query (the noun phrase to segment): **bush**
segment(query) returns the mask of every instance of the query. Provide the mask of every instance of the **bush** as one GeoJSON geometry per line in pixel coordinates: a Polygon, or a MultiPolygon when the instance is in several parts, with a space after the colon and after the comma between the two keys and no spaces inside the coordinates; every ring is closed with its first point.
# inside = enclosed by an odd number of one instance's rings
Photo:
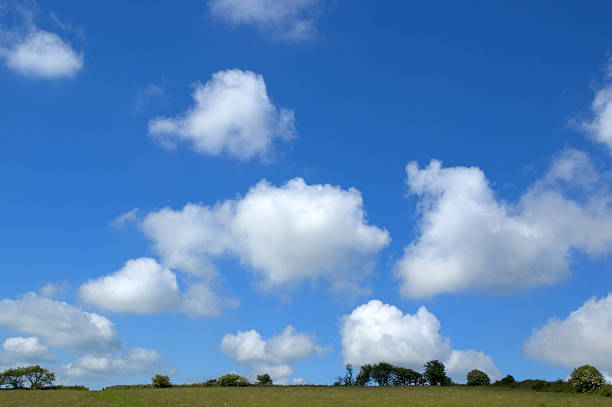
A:
{"type": "Polygon", "coordinates": [[[516,382],[515,378],[511,375],[508,375],[498,381],[495,382],[496,385],[513,386],[516,382]]]}
{"type": "Polygon", "coordinates": [[[247,386],[250,384],[247,379],[237,374],[233,373],[230,373],[225,375],[218,378],[217,383],[222,386],[247,386]]]}
{"type": "Polygon", "coordinates": [[[490,383],[490,379],[488,375],[484,372],[479,370],[474,369],[467,374],[467,385],[472,386],[478,386],[489,385],[490,383]]]}
{"type": "Polygon", "coordinates": [[[438,360],[430,360],[424,365],[425,371],[423,375],[429,384],[433,386],[438,385],[446,386],[447,385],[451,385],[452,381],[446,376],[445,367],[443,363],[438,360]]]}
{"type": "Polygon", "coordinates": [[[156,374],[152,379],[152,383],[155,388],[166,388],[171,386],[171,384],[170,380],[168,376],[164,375],[156,374]]]}
{"type": "Polygon", "coordinates": [[[580,393],[591,393],[601,388],[605,382],[603,375],[594,367],[589,365],[585,365],[575,369],[570,376],[569,383],[573,390],[580,393]]]}
{"type": "Polygon", "coordinates": [[[273,384],[273,380],[271,378],[269,374],[265,373],[263,373],[265,374],[257,375],[257,384],[260,385],[271,385],[273,384]]]}

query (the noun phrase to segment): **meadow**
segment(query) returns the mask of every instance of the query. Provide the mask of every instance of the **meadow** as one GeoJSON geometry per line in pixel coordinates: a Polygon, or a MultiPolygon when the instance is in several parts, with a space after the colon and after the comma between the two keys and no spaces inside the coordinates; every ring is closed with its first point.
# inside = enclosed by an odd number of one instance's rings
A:
{"type": "Polygon", "coordinates": [[[603,397],[599,395],[541,392],[519,389],[457,386],[441,387],[417,386],[387,387],[266,386],[252,386],[243,388],[229,387],[207,387],[152,389],[111,389],[95,391],[54,390],[42,391],[20,390],[10,390],[0,391],[0,407],[23,407],[27,406],[48,407],[54,406],[89,407],[145,407],[168,406],[184,407],[243,406],[411,406],[419,407],[448,406],[480,406],[484,407],[505,406],[537,407],[554,406],[612,406],[612,397],[603,397]]]}

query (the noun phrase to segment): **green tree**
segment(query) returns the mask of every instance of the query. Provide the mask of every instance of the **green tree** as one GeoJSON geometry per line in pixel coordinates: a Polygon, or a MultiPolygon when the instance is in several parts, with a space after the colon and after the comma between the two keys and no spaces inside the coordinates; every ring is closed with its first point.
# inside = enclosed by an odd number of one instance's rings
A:
{"type": "Polygon", "coordinates": [[[171,387],[171,384],[169,376],[157,374],[152,379],[152,383],[155,388],[166,388],[171,387]]]}
{"type": "Polygon", "coordinates": [[[3,384],[10,387],[15,389],[24,387],[24,378],[20,368],[10,368],[1,373],[3,378],[2,380],[3,384]]]}
{"type": "Polygon", "coordinates": [[[472,386],[481,386],[490,384],[490,379],[488,375],[484,372],[480,370],[475,369],[467,373],[467,385],[472,386]]]}
{"type": "Polygon", "coordinates": [[[511,375],[508,375],[498,381],[495,382],[496,385],[501,385],[510,386],[515,384],[516,382],[515,378],[511,375]]]}
{"type": "Polygon", "coordinates": [[[360,367],[360,370],[355,380],[355,384],[359,386],[365,386],[369,384],[372,379],[372,373],[373,367],[369,364],[365,364],[360,367]]]}
{"type": "Polygon", "coordinates": [[[411,385],[416,385],[418,382],[418,380],[422,375],[414,370],[401,367],[394,367],[393,371],[393,375],[392,382],[394,386],[411,385]]]}
{"type": "Polygon", "coordinates": [[[46,369],[40,367],[38,364],[34,366],[30,366],[24,367],[19,369],[25,381],[27,381],[32,389],[43,388],[43,387],[52,386],[55,381],[55,374],[46,369]]]}
{"type": "Polygon", "coordinates": [[[273,384],[273,380],[271,378],[269,374],[265,373],[264,374],[258,375],[257,376],[257,384],[262,385],[271,385],[273,384]]]}
{"type": "Polygon", "coordinates": [[[438,360],[429,360],[424,366],[425,370],[423,375],[426,380],[429,384],[433,386],[440,385],[449,385],[453,383],[446,375],[445,367],[443,363],[438,360]]]}
{"type": "Polygon", "coordinates": [[[387,386],[391,384],[393,376],[394,368],[391,364],[384,362],[379,363],[372,366],[372,371],[371,376],[373,380],[377,382],[381,386],[387,386]]]}
{"type": "Polygon", "coordinates": [[[248,386],[249,384],[247,379],[237,374],[233,373],[229,373],[223,376],[222,376],[217,379],[217,383],[222,386],[248,386]]]}
{"type": "Polygon", "coordinates": [[[603,375],[594,367],[589,365],[585,365],[574,369],[570,376],[569,383],[573,390],[580,393],[588,393],[596,391],[604,385],[605,381],[603,375]]]}

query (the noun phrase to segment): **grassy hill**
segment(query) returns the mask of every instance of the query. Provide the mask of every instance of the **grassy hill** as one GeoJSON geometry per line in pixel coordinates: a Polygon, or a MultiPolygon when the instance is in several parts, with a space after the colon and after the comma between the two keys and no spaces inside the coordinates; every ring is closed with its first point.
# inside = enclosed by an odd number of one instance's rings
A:
{"type": "Polygon", "coordinates": [[[499,388],[473,388],[462,386],[440,387],[363,387],[273,386],[260,387],[253,386],[241,388],[219,387],[208,387],[153,389],[114,389],[98,391],[80,391],[58,390],[40,391],[14,390],[0,391],[0,407],[24,407],[28,406],[47,407],[53,406],[106,407],[114,406],[129,407],[144,407],[167,406],[179,407],[248,406],[352,406],[413,406],[417,407],[452,406],[480,406],[484,407],[505,406],[537,407],[554,406],[612,406],[612,397],[604,397],[597,395],[539,392],[530,390],[499,388]]]}

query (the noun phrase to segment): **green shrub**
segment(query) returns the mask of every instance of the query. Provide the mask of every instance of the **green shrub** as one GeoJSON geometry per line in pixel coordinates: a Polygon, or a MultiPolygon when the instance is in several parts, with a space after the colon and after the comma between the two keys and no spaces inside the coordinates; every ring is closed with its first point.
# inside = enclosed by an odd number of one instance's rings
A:
{"type": "Polygon", "coordinates": [[[569,383],[573,390],[580,393],[589,393],[594,392],[602,387],[605,383],[604,376],[594,367],[589,365],[585,365],[575,369],[570,376],[569,383]]]}
{"type": "Polygon", "coordinates": [[[481,386],[490,384],[490,379],[488,375],[484,372],[480,370],[474,369],[467,374],[467,385],[472,386],[481,386]]]}
{"type": "Polygon", "coordinates": [[[500,385],[509,386],[513,386],[516,382],[515,378],[511,375],[508,375],[506,376],[498,381],[497,381],[493,384],[500,385]]]}
{"type": "Polygon", "coordinates": [[[152,383],[155,388],[164,388],[171,387],[171,384],[169,376],[157,374],[152,379],[152,383]]]}
{"type": "Polygon", "coordinates": [[[425,370],[423,375],[424,377],[430,385],[434,386],[438,385],[447,386],[452,384],[452,380],[446,375],[445,366],[441,361],[437,360],[429,360],[424,366],[425,370]]]}
{"type": "Polygon", "coordinates": [[[263,373],[265,374],[257,375],[257,384],[260,385],[271,385],[273,384],[273,380],[271,378],[269,374],[265,373],[263,373]]]}
{"type": "Polygon", "coordinates": [[[217,383],[222,386],[247,386],[250,384],[247,379],[237,374],[233,373],[229,373],[223,376],[222,376],[217,379],[217,383]]]}

